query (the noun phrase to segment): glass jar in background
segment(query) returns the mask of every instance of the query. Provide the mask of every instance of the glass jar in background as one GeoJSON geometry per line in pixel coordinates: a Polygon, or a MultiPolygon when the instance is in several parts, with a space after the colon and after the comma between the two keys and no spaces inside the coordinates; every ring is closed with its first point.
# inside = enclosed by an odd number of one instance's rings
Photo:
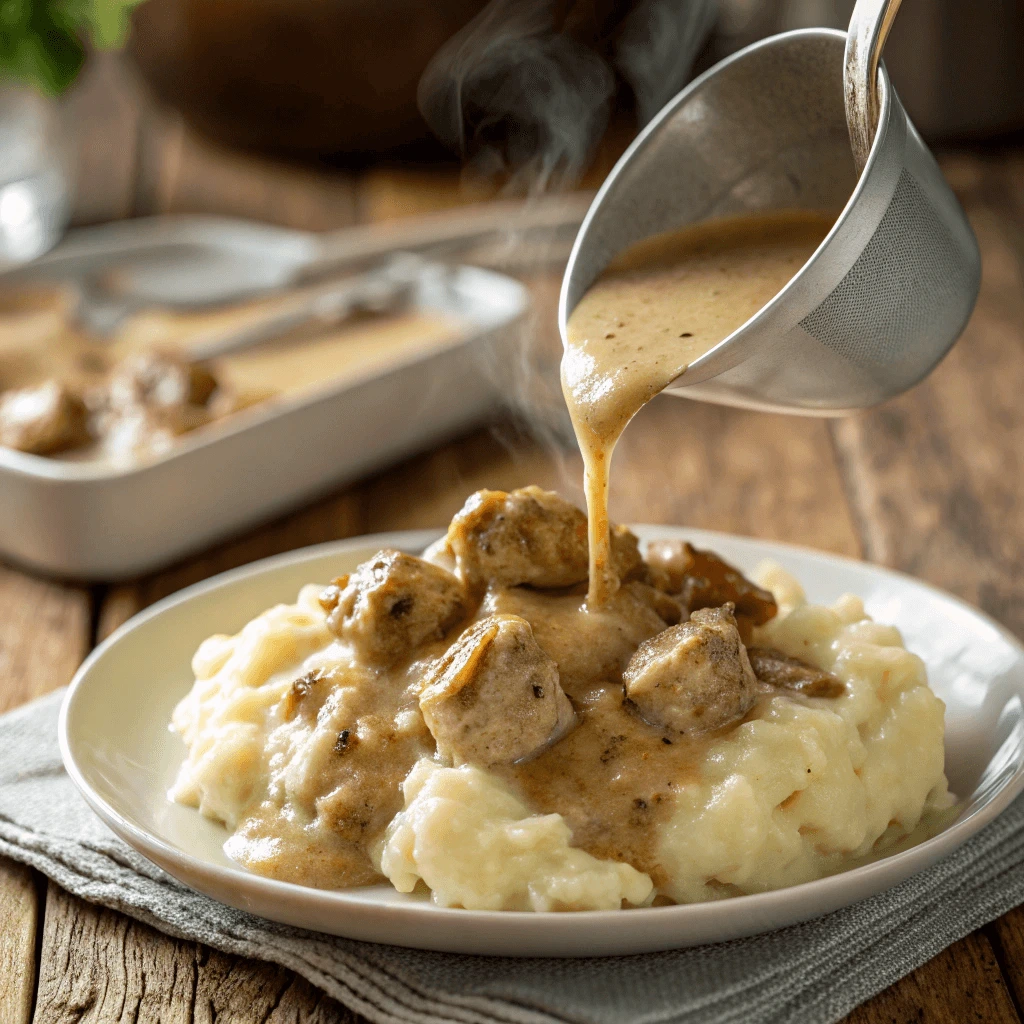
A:
{"type": "Polygon", "coordinates": [[[50,249],[62,236],[70,217],[72,201],[73,155],[66,133],[59,101],[45,98],[28,87],[0,80],[0,270],[31,260],[50,249]]]}

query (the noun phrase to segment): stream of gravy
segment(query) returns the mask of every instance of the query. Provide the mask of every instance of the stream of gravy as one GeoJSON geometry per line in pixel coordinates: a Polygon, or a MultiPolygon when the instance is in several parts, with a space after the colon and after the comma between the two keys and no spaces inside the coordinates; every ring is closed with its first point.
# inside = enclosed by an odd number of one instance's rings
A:
{"type": "Polygon", "coordinates": [[[781,290],[807,260],[827,234],[834,217],[813,211],[784,210],[770,213],[713,220],[643,240],[622,252],[584,295],[568,321],[561,370],[563,391],[583,458],[589,527],[590,570],[587,604],[596,607],[604,604],[619,585],[611,565],[608,511],[608,473],[614,446],[628,422],[646,403],[685,372],[686,368],[743,324],[781,290]]]}

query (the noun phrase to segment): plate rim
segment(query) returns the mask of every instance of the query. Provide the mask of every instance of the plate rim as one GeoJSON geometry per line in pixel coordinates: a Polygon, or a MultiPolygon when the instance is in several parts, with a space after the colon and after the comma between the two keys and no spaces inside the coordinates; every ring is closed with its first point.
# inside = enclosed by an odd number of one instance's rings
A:
{"type": "MultiPolygon", "coordinates": [[[[545,915],[526,911],[485,911],[437,906],[427,900],[392,903],[353,898],[348,890],[324,890],[261,876],[239,867],[214,864],[188,852],[136,825],[90,785],[76,762],[68,729],[73,706],[95,665],[128,634],[175,607],[246,578],[362,548],[385,546],[418,551],[445,533],[439,528],[378,532],[311,545],[263,558],[225,571],[181,589],[137,613],[96,646],[76,672],[62,701],[58,722],[58,740],[64,767],[88,805],[115,834],[192,890],[203,893],[177,872],[212,881],[221,886],[248,888],[268,898],[320,903],[350,914],[371,913],[395,918],[395,923],[437,919],[481,927],[500,924],[512,938],[548,921],[554,934],[564,931],[564,924],[610,925],[623,919],[623,910],[584,910],[545,915]]],[[[754,923],[784,900],[820,903],[821,909],[794,915],[789,923],[815,918],[886,891],[952,852],[993,820],[1024,790],[1024,761],[985,804],[919,844],[851,869],[779,889],[705,902],[630,909],[625,914],[635,923],[655,920],[678,935],[675,946],[652,942],[650,950],[684,946],[687,925],[706,925],[720,915],[749,919],[750,926],[727,929],[732,937],[770,932],[787,924],[764,927],[754,923]],[[860,882],[872,891],[843,899],[843,890],[860,882]],[[879,889],[871,886],[876,875],[897,876],[879,889]]],[[[631,524],[643,540],[659,531],[713,545],[717,539],[762,548],[762,557],[770,557],[773,549],[846,565],[924,589],[994,629],[1024,663],[1024,644],[1002,624],[957,596],[909,574],[868,561],[788,542],[669,524],[631,524]]],[[[452,949],[443,942],[429,947],[416,942],[417,948],[452,949]]],[[[228,903],[257,916],[267,916],[250,908],[228,903]]],[[[203,892],[209,898],[225,903],[219,897],[203,892]]]]}

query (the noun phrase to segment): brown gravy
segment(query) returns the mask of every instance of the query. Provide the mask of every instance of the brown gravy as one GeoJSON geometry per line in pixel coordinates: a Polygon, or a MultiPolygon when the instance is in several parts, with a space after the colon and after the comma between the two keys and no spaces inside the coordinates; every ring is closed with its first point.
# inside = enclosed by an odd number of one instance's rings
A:
{"type": "MultiPolygon", "coordinates": [[[[697,781],[696,766],[723,731],[697,735],[671,734],[644,721],[623,698],[622,670],[640,643],[662,631],[667,624],[653,611],[653,589],[631,580],[614,592],[604,607],[588,608],[583,592],[557,593],[518,588],[490,591],[479,614],[501,612],[519,615],[530,622],[540,646],[558,663],[561,684],[577,711],[576,728],[537,757],[523,763],[490,769],[506,780],[536,813],[561,813],[572,830],[574,844],[598,858],[625,862],[650,875],[657,886],[665,882],[658,857],[658,829],[671,815],[676,793],[690,781],[697,781]]],[[[724,732],[735,729],[735,721],[724,732]]]]}
{"type": "MultiPolygon", "coordinates": [[[[0,390],[28,387],[53,379],[78,388],[97,383],[122,358],[156,349],[194,358],[195,347],[211,337],[238,330],[273,312],[279,300],[261,300],[224,310],[185,312],[150,310],[134,314],[111,339],[98,340],[72,325],[71,298],[56,288],[0,293],[0,390]]],[[[210,360],[215,375],[237,390],[260,395],[297,395],[371,369],[376,370],[413,352],[452,342],[463,335],[466,327],[457,317],[416,310],[359,317],[312,336],[301,331],[210,360]]]]}
{"type": "Polygon", "coordinates": [[[710,221],[647,239],[628,248],[611,264],[581,300],[569,319],[561,370],[563,391],[583,457],[590,541],[589,603],[599,607],[619,585],[611,569],[607,505],[609,467],[614,447],[625,426],[640,408],[677,378],[695,361],[752,317],[795,275],[826,235],[834,218],[818,212],[790,210],[710,221]]]}
{"type": "Polygon", "coordinates": [[[696,766],[717,736],[671,737],[640,719],[622,699],[621,682],[599,684],[574,702],[579,723],[571,733],[532,761],[494,770],[512,784],[536,813],[560,813],[572,829],[573,843],[598,858],[625,862],[650,875],[657,887],[666,882],[658,858],[658,827],[670,818],[676,792],[689,781],[697,781],[696,766]]]}

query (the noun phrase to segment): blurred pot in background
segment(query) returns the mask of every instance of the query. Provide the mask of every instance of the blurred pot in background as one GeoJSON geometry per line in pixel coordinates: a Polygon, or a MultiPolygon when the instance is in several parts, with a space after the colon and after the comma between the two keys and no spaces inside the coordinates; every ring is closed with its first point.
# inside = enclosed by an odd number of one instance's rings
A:
{"type": "Polygon", "coordinates": [[[418,80],[436,51],[486,5],[483,0],[293,0],[152,0],[135,11],[128,48],[142,75],[160,99],[177,108],[198,131],[234,146],[306,156],[389,151],[424,140],[429,134],[415,103],[418,80]]]}
{"type": "Polygon", "coordinates": [[[714,0],[410,0],[151,0],[134,11],[129,49],[142,75],[160,99],[178,108],[194,128],[227,144],[296,156],[318,157],[394,154],[435,138],[421,110],[447,144],[468,156],[481,147],[518,166],[568,133],[580,134],[580,104],[587,108],[583,126],[589,134],[603,130],[611,104],[626,104],[644,121],[650,116],[654,93],[666,98],[685,83],[693,58],[713,21],[714,0]],[[426,71],[428,86],[416,94],[426,71]]]}
{"type": "MultiPolygon", "coordinates": [[[[903,103],[919,131],[931,141],[978,141],[1024,129],[1024,0],[904,0],[885,48],[885,63],[903,103]]],[[[721,13],[714,46],[715,56],[722,56],[764,36],[792,29],[823,25],[846,30],[855,0],[720,0],[721,13]]]]}

